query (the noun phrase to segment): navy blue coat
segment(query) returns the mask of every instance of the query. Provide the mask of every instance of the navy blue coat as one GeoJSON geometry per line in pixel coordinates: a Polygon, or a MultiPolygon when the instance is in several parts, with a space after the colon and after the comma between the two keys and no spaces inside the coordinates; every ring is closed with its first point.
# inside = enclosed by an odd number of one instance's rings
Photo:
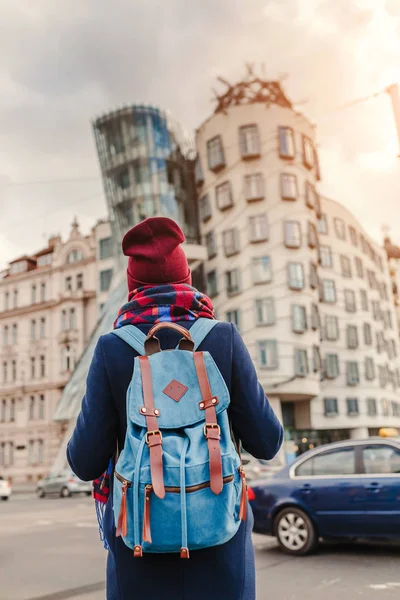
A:
{"type": "MultiPolygon", "coordinates": [[[[147,554],[141,559],[133,558],[132,551],[125,546],[121,538],[115,538],[111,500],[106,507],[104,528],[110,548],[107,565],[107,600],[205,600],[255,600],[255,576],[254,553],[251,538],[253,519],[249,509],[247,521],[241,525],[236,535],[226,544],[208,549],[192,552],[189,560],[183,560],[176,554],[147,554]]],[[[118,443],[119,448],[123,448],[126,430],[126,393],[132,376],[133,364],[136,352],[117,336],[109,334],[100,338],[95,350],[88,376],[86,393],[73,435],[67,450],[68,461],[73,471],[84,480],[91,480],[99,477],[105,471],[118,443]]],[[[243,447],[255,457],[269,459],[274,457],[282,444],[283,431],[258,381],[255,369],[249,354],[235,326],[227,323],[220,323],[210,333],[198,349],[210,351],[231,393],[230,417],[235,435],[242,441],[243,447]]],[[[175,347],[178,335],[170,330],[163,330],[159,333],[162,349],[175,347]]],[[[150,325],[141,325],[140,329],[147,334],[150,325]]],[[[190,328],[191,322],[181,321],[181,325],[190,328]]]]}

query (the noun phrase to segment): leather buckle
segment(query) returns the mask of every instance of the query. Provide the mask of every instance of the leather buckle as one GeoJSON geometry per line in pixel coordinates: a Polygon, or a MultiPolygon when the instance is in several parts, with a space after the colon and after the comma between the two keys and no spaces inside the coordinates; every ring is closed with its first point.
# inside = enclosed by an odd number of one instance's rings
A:
{"type": "Polygon", "coordinates": [[[216,423],[206,423],[204,426],[204,434],[207,438],[208,434],[208,429],[216,429],[218,430],[218,434],[220,437],[221,431],[220,426],[216,423]]]}
{"type": "Polygon", "coordinates": [[[159,430],[152,430],[146,432],[146,444],[149,445],[149,436],[159,435],[160,437],[160,444],[162,444],[163,440],[162,436],[162,432],[159,430]]]}

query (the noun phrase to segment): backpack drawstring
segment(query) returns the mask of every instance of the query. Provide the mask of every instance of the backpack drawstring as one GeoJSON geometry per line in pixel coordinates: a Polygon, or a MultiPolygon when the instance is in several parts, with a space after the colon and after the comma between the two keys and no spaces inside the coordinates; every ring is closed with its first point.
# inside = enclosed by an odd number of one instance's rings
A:
{"type": "Polygon", "coordinates": [[[189,557],[188,541],[187,528],[187,515],[186,492],[186,470],[185,465],[186,459],[186,455],[189,443],[189,438],[185,438],[180,461],[180,482],[181,504],[181,537],[182,543],[181,547],[180,556],[183,559],[188,559],[189,557]]]}

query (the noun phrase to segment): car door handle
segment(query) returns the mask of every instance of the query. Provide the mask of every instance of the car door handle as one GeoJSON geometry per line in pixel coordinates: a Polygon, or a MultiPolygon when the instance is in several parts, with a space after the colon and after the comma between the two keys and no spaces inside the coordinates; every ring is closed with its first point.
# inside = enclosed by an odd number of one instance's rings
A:
{"type": "Polygon", "coordinates": [[[379,492],[381,489],[380,483],[374,482],[369,485],[365,486],[365,489],[368,491],[375,493],[379,492]]]}
{"type": "Polygon", "coordinates": [[[307,483],[305,484],[304,484],[300,491],[305,494],[309,494],[313,491],[312,488],[311,484],[307,483]]]}

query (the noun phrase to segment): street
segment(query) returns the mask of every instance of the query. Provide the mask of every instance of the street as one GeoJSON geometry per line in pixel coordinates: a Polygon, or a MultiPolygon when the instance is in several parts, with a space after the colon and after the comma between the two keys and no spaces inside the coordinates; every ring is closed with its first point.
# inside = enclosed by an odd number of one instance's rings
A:
{"type": "MultiPolygon", "coordinates": [[[[106,554],[98,538],[97,523],[92,499],[84,497],[69,499],[54,498],[39,500],[31,494],[14,495],[9,502],[0,504],[0,600],[103,600],[105,595],[104,568],[106,554]]],[[[398,597],[400,589],[399,558],[400,546],[374,546],[365,544],[341,545],[325,544],[317,555],[307,558],[292,558],[281,553],[276,547],[275,541],[255,534],[254,539],[256,550],[258,600],[278,599],[283,600],[321,600],[336,600],[340,597],[352,599],[358,597],[368,600],[394,599],[398,597]]]]}

